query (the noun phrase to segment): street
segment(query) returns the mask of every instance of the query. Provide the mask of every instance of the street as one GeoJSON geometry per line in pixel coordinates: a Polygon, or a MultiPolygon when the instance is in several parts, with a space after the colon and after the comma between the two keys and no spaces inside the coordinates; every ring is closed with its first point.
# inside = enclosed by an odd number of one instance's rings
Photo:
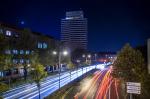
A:
{"type": "MultiPolygon", "coordinates": [[[[37,99],[39,94],[38,93],[37,87],[35,83],[31,84],[29,83],[27,84],[26,84],[19,86],[4,93],[4,99],[37,99]]],[[[56,75],[47,77],[44,81],[41,82],[41,90],[40,88],[41,94],[41,98],[43,98],[47,96],[55,91],[59,89],[59,74],[56,75]]],[[[60,74],[61,75],[60,78],[60,87],[61,87],[67,84],[75,79],[79,77],[87,72],[96,68],[95,66],[96,65],[82,68],[78,68],[78,70],[70,71],[72,72],[68,71],[60,74]]]]}
{"type": "Polygon", "coordinates": [[[95,72],[93,73],[95,74],[89,74],[89,76],[88,76],[76,84],[74,85],[64,92],[62,96],[61,97],[60,95],[61,99],[68,99],[72,98],[77,99],[119,99],[119,90],[118,86],[119,88],[118,82],[117,80],[112,78],[111,75],[111,67],[109,67],[102,70],[99,70],[95,72]]]}
{"type": "Polygon", "coordinates": [[[77,98],[82,99],[119,99],[118,85],[117,80],[113,79],[111,75],[111,69],[112,71],[111,67],[107,67],[109,68],[106,68],[100,71],[100,70],[94,73],[94,74],[91,80],[89,80],[87,84],[85,81],[85,85],[87,86],[83,86],[80,92],[76,93],[75,97],[74,95],[75,99],[79,99],[77,98]]]}

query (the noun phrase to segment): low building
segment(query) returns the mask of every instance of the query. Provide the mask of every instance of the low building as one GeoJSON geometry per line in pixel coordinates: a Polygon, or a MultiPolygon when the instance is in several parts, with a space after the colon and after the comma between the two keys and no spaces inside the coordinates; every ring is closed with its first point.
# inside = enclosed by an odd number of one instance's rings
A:
{"type": "Polygon", "coordinates": [[[104,63],[105,62],[114,62],[115,58],[116,60],[117,54],[114,52],[99,52],[98,55],[98,62],[104,63]]]}
{"type": "MultiPolygon", "coordinates": [[[[37,52],[40,56],[41,58],[45,57],[44,55],[50,54],[50,51],[55,48],[58,42],[57,40],[56,40],[52,37],[48,35],[46,35],[36,32],[34,32],[29,29],[25,29],[19,28],[15,26],[10,25],[2,23],[0,23],[0,35],[4,37],[3,42],[0,43],[1,44],[1,48],[3,48],[3,50],[1,50],[1,54],[4,54],[12,57],[11,58],[12,67],[14,70],[15,71],[21,73],[19,74],[23,74],[24,73],[23,69],[24,64],[26,64],[26,66],[30,66],[30,57],[32,53],[37,52]],[[18,68],[17,69],[17,70],[14,69],[18,68]]],[[[48,63],[46,63],[44,59],[40,61],[44,64],[42,65],[48,65],[48,63]]],[[[2,75],[1,72],[0,74],[2,75]]]]}

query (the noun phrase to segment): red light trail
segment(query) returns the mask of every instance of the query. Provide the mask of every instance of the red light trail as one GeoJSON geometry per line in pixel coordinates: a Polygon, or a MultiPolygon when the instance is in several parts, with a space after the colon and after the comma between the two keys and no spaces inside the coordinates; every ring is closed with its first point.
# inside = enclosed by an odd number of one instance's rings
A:
{"type": "Polygon", "coordinates": [[[95,72],[94,75],[90,81],[86,82],[87,83],[89,83],[87,87],[86,84],[85,85],[80,92],[75,95],[75,99],[89,99],[90,96],[94,94],[94,97],[91,98],[96,99],[119,99],[118,87],[118,83],[117,79],[114,79],[111,75],[112,68],[111,67],[104,69],[105,70],[95,72]],[[84,89],[86,86],[86,92],[84,89]],[[80,98],[81,97],[83,98],[80,98]]]}

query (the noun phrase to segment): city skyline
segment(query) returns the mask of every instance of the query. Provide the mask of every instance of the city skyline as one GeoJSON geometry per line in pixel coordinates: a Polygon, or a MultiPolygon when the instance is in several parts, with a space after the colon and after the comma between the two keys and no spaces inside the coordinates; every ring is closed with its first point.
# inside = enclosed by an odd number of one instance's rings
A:
{"type": "Polygon", "coordinates": [[[150,1],[146,0],[53,0],[1,0],[0,5],[0,99],[74,99],[127,99],[150,99],[150,54],[150,1]]]}
{"type": "Polygon", "coordinates": [[[1,12],[0,21],[8,23],[17,25],[21,27],[27,27],[33,29],[31,30],[54,36],[55,38],[60,39],[60,20],[65,17],[65,11],[83,10],[85,14],[85,18],[87,16],[89,25],[88,26],[89,33],[88,34],[88,40],[89,42],[88,49],[92,51],[118,51],[125,43],[129,43],[134,47],[140,45],[146,44],[147,38],[150,37],[150,32],[149,28],[150,24],[150,14],[148,13],[149,9],[148,3],[147,1],[137,0],[135,4],[135,0],[131,1],[122,1],[116,0],[112,2],[112,1],[108,0],[108,2],[93,0],[95,1],[85,1],[87,2],[76,0],[75,2],[74,0],[70,1],[66,0],[58,1],[34,1],[36,0],[30,1],[23,1],[21,0],[9,1],[6,0],[0,3],[1,12]],[[92,6],[90,5],[96,5],[94,6],[90,7],[92,6]],[[99,47],[96,46],[99,45],[99,47]]]}

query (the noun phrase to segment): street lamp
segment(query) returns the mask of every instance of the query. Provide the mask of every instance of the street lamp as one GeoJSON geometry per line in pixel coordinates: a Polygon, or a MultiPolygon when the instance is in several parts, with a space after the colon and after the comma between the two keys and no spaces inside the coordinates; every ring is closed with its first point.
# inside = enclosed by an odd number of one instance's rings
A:
{"type": "Polygon", "coordinates": [[[53,51],[53,54],[56,55],[58,53],[55,51],[53,51]]]}
{"type": "Polygon", "coordinates": [[[90,53],[87,57],[90,58],[91,58],[91,57],[90,53]]]}
{"type": "Polygon", "coordinates": [[[85,56],[83,53],[82,57],[84,58],[85,56]]]}
{"type": "Polygon", "coordinates": [[[86,59],[86,63],[89,61],[87,60],[91,58],[91,54],[86,55],[84,54],[81,56],[86,59]]]}
{"type": "Polygon", "coordinates": [[[63,51],[63,55],[65,56],[69,53],[67,51],[63,51]]]}
{"type": "Polygon", "coordinates": [[[58,51],[60,52],[53,51],[53,54],[56,55],[57,55],[58,52],[58,59],[59,71],[59,90],[60,88],[60,78],[61,66],[61,58],[63,54],[64,56],[68,55],[68,52],[66,51],[62,51],[64,52],[58,51]]]}

